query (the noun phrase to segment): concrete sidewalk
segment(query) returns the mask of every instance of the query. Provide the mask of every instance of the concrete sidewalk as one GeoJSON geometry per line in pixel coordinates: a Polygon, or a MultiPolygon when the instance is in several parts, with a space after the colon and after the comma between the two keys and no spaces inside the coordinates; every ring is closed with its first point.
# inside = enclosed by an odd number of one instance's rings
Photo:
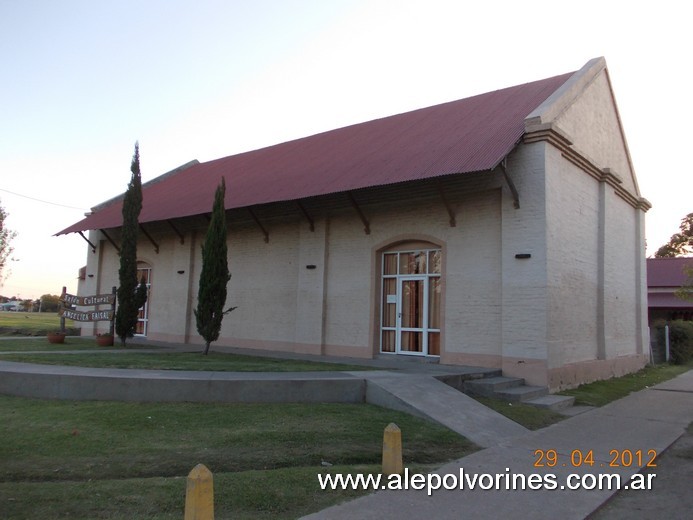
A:
{"type": "MultiPolygon", "coordinates": [[[[453,474],[459,478],[462,472],[470,477],[483,474],[500,475],[501,488],[507,476],[536,474],[556,482],[556,489],[520,490],[470,490],[466,480],[464,489],[433,491],[429,497],[426,490],[380,491],[306,517],[310,519],[405,519],[434,518],[439,519],[480,518],[585,519],[615,494],[617,490],[578,490],[562,489],[571,473],[586,477],[586,482],[591,483],[601,474],[618,474],[623,485],[648,462],[651,449],[661,454],[678,439],[693,420],[693,370],[675,379],[636,393],[602,407],[565,420],[544,429],[511,439],[448,464],[434,473],[440,475],[453,474]],[[535,467],[541,460],[538,451],[556,450],[558,460],[554,467],[535,467]],[[637,455],[639,449],[642,456],[641,464],[636,459],[629,465],[609,467],[614,460],[629,463],[629,453],[637,455]],[[594,465],[588,465],[588,453],[592,453],[594,465]]],[[[656,476],[652,482],[656,490],[656,476]]]]}

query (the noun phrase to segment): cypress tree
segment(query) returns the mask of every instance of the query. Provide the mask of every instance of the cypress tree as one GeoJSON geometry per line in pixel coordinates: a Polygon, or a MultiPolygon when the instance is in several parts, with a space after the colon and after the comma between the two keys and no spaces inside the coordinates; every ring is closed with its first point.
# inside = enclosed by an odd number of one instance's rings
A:
{"type": "Polygon", "coordinates": [[[131,164],[131,179],[124,197],[122,212],[123,221],[122,226],[119,277],[119,286],[117,290],[117,305],[115,330],[120,339],[123,346],[125,346],[127,337],[133,337],[137,323],[139,309],[146,300],[146,287],[138,286],[137,271],[137,241],[139,224],[138,220],[142,205],[142,191],[139,158],[139,146],[137,142],[131,164]]]}
{"type": "Polygon", "coordinates": [[[224,200],[225,196],[225,181],[223,176],[220,183],[216,190],[211,219],[202,248],[202,267],[199,282],[197,307],[194,311],[196,321],[197,331],[205,341],[204,355],[208,354],[211,342],[216,341],[219,337],[223,316],[232,310],[223,311],[227,296],[227,284],[231,276],[228,269],[227,249],[227,232],[224,200]]]}

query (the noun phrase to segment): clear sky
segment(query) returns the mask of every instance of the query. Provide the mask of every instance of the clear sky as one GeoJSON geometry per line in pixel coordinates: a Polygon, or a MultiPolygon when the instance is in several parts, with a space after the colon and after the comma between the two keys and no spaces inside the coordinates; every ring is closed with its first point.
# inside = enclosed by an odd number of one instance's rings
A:
{"type": "Polygon", "coordinates": [[[0,0],[0,203],[10,215],[5,224],[18,233],[10,273],[0,289],[1,295],[35,299],[45,293],[58,294],[64,284],[74,293],[78,268],[86,263],[87,245],[79,235],[52,236],[80,219],[89,208],[124,191],[130,178],[129,167],[135,141],[140,141],[142,178],[145,182],[193,159],[205,161],[348,125],[577,70],[593,57],[605,56],[642,195],[654,205],[647,215],[648,255],[677,231],[681,219],[693,209],[693,178],[689,156],[692,117],[690,56],[693,49],[689,17],[682,12],[686,2],[663,0],[656,2],[584,1],[573,3],[551,1],[369,0],[0,0]]]}

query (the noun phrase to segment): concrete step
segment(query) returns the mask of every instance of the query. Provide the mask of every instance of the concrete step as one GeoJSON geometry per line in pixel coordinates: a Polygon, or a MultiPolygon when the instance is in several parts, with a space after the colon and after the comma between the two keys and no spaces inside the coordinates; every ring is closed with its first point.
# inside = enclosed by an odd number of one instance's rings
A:
{"type": "Polygon", "coordinates": [[[464,392],[473,395],[485,397],[495,397],[499,392],[513,388],[521,387],[524,383],[524,379],[520,378],[500,376],[492,377],[467,381],[464,384],[464,392]]]}
{"type": "Polygon", "coordinates": [[[520,386],[508,388],[495,392],[494,397],[512,402],[525,402],[529,400],[548,395],[548,389],[545,387],[523,385],[520,386]]]}
{"type": "Polygon", "coordinates": [[[547,409],[558,412],[570,407],[572,407],[575,400],[573,396],[549,395],[545,395],[540,397],[534,398],[523,402],[526,404],[541,408],[547,409]]]}
{"type": "Polygon", "coordinates": [[[461,392],[465,392],[464,386],[466,382],[502,376],[502,371],[499,369],[477,368],[473,371],[465,371],[464,373],[446,374],[434,375],[439,380],[461,392]]]}
{"type": "Polygon", "coordinates": [[[561,414],[568,417],[572,417],[592,410],[597,407],[592,406],[580,405],[573,406],[563,409],[557,411],[561,414]]]}
{"type": "Polygon", "coordinates": [[[563,413],[573,406],[574,398],[567,396],[550,395],[547,387],[526,385],[524,379],[515,377],[499,376],[493,376],[480,379],[468,380],[464,382],[463,391],[469,395],[492,398],[512,402],[518,402],[563,413]]]}

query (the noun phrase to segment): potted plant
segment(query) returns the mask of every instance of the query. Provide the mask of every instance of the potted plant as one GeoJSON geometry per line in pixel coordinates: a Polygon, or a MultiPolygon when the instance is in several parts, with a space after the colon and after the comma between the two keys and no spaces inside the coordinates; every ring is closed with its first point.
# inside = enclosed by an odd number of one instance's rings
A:
{"type": "Polygon", "coordinates": [[[96,338],[98,346],[106,347],[107,346],[113,346],[114,342],[114,335],[109,332],[97,334],[96,338]]]}
{"type": "Polygon", "coordinates": [[[47,338],[50,344],[63,344],[65,340],[66,334],[65,332],[61,331],[52,331],[47,333],[47,338]]]}

